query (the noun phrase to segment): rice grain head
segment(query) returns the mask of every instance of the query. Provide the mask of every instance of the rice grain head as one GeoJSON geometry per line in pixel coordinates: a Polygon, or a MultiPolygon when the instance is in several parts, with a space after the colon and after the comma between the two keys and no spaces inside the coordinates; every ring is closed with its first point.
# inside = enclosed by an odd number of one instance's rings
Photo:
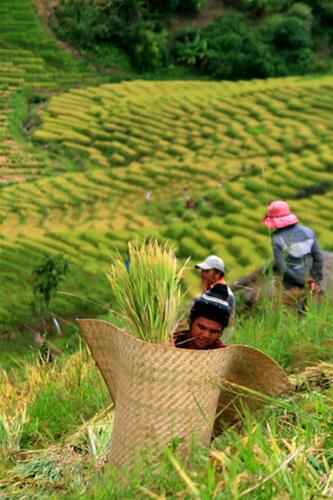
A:
{"type": "Polygon", "coordinates": [[[160,243],[155,240],[151,240],[141,243],[128,243],[129,269],[125,266],[123,257],[119,254],[114,255],[112,266],[107,276],[111,284],[113,295],[113,312],[116,316],[120,316],[124,327],[128,333],[148,342],[159,343],[168,341],[182,315],[185,292],[182,289],[181,282],[186,265],[178,266],[176,257],[170,246],[166,243],[160,243]]]}

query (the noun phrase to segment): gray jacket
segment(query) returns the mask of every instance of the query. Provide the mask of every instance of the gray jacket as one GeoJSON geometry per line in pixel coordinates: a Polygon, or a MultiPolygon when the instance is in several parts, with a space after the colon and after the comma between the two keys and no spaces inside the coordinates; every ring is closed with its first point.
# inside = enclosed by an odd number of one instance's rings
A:
{"type": "Polygon", "coordinates": [[[319,283],[323,278],[323,259],[318,242],[314,233],[311,229],[300,224],[296,224],[292,226],[277,230],[273,235],[272,239],[275,267],[283,279],[284,287],[289,288],[294,286],[303,287],[310,278],[319,283]]]}

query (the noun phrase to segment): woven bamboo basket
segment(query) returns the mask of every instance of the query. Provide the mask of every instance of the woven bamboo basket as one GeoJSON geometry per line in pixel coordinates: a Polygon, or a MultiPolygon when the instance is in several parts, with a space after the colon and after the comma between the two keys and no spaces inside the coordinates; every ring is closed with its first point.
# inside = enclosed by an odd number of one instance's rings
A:
{"type": "MultiPolygon", "coordinates": [[[[254,372],[250,364],[262,359],[266,368],[270,368],[269,376],[271,380],[255,386],[268,394],[278,394],[285,391],[289,383],[282,369],[263,354],[253,349],[242,346],[230,346],[226,349],[202,350],[178,349],[170,345],[146,343],[115,328],[107,322],[98,320],[79,320],[81,333],[86,341],[107,385],[115,406],[114,427],[107,460],[116,467],[132,465],[143,450],[147,450],[152,458],[157,458],[160,454],[175,438],[180,439],[182,451],[186,452],[194,440],[204,446],[208,446],[212,437],[218,406],[221,410],[228,402],[223,396],[223,381],[240,382],[248,382],[250,377],[258,377],[260,370],[258,366],[254,372]],[[236,370],[235,362],[238,366],[243,355],[247,356],[248,362],[242,361],[242,369],[236,370]]],[[[225,421],[226,413],[222,411],[218,422],[225,421]]]]}
{"type": "Polygon", "coordinates": [[[225,428],[239,420],[244,410],[249,410],[253,412],[259,409],[273,398],[289,392],[293,390],[293,386],[290,382],[287,375],[280,365],[271,358],[259,350],[245,345],[238,345],[234,344],[229,346],[225,349],[224,368],[221,383],[221,390],[218,405],[214,431],[214,435],[220,434],[225,428]]]}

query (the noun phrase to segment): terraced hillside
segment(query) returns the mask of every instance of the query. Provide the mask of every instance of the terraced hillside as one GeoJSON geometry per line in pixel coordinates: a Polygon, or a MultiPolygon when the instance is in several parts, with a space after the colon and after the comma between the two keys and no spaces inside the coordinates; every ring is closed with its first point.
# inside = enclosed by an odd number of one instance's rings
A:
{"type": "MultiPolygon", "coordinates": [[[[0,325],[26,320],[30,313],[31,291],[30,278],[31,270],[44,253],[64,253],[72,263],[72,271],[64,289],[76,297],[60,296],[55,308],[59,313],[73,314],[82,306],[82,297],[95,303],[106,303],[109,299],[109,290],[104,277],[110,258],[110,249],[115,247],[125,252],[128,239],[150,235],[173,240],[180,257],[202,258],[209,253],[218,253],[225,259],[231,280],[270,259],[269,237],[260,222],[266,203],[274,198],[286,198],[305,222],[315,227],[324,248],[333,250],[331,213],[333,182],[333,127],[331,119],[333,103],[333,78],[291,79],[230,83],[224,82],[152,82],[136,81],[117,84],[105,83],[60,49],[42,28],[29,0],[3,0],[0,7],[0,171],[1,188],[0,215],[2,244],[0,279],[7,292],[0,302],[0,325]],[[17,113],[17,100],[27,107],[27,99],[41,101],[40,97],[49,101],[39,108],[40,125],[33,129],[32,140],[16,136],[27,113],[17,113]]],[[[197,286],[195,275],[189,271],[187,279],[190,286],[197,286]]]]}
{"type": "MultiPolygon", "coordinates": [[[[146,230],[150,226],[161,235],[174,240],[181,257],[203,258],[209,251],[224,255],[232,276],[246,272],[269,257],[269,240],[264,227],[260,225],[266,203],[273,198],[285,197],[302,216],[304,221],[315,226],[323,244],[327,249],[332,249],[330,220],[333,159],[331,142],[333,129],[330,117],[332,109],[333,78],[310,81],[293,79],[231,84],[222,83],[176,82],[159,83],[135,82],[73,90],[53,98],[41,115],[42,125],[32,136],[40,143],[57,145],[68,154],[84,156],[87,171],[81,174],[84,179],[99,171],[100,182],[105,175],[104,187],[110,186],[111,204],[117,198],[117,208],[110,217],[103,204],[98,206],[97,199],[95,217],[101,234],[107,231],[113,240],[124,230],[134,230],[135,218],[128,213],[130,199],[134,215],[143,214],[146,218],[146,230]],[[144,204],[145,191],[152,191],[152,202],[144,204]],[[195,208],[185,210],[186,200],[190,195],[195,208]]],[[[90,199],[105,196],[92,185],[90,199]]],[[[93,228],[96,223],[92,219],[86,228],[93,228]]],[[[70,192],[74,193],[79,191],[73,187],[70,192]]],[[[63,224],[68,214],[61,218],[63,224]]],[[[63,184],[62,193],[68,188],[63,184]]]]}
{"type": "Polygon", "coordinates": [[[10,132],[12,108],[11,110],[11,101],[18,90],[20,94],[27,92],[31,93],[50,92],[62,86],[71,85],[80,80],[83,68],[82,64],[75,61],[67,54],[57,47],[56,43],[45,33],[30,0],[3,0],[0,6],[0,117],[0,150],[1,184],[34,179],[45,171],[45,158],[36,152],[32,153],[25,147],[14,142],[10,132]]]}
{"type": "MultiPolygon", "coordinates": [[[[31,0],[3,0],[0,5],[0,183],[3,199],[7,196],[7,188],[15,190],[20,185],[26,185],[47,177],[59,175],[68,170],[68,163],[63,161],[58,162],[51,159],[47,152],[38,150],[25,138],[24,123],[28,116],[29,101],[40,102],[55,92],[78,85],[104,80],[59,47],[55,41],[43,28],[31,0]]],[[[5,221],[10,233],[10,238],[1,232],[1,279],[4,292],[0,306],[0,319],[1,329],[18,322],[26,317],[30,317],[31,286],[29,282],[32,269],[41,258],[43,254],[31,246],[22,248],[15,238],[17,221],[23,222],[26,218],[17,203],[18,194],[14,194],[14,202],[11,208],[5,207],[1,221],[5,221]]],[[[63,299],[60,309],[65,310],[66,304],[63,299]]],[[[35,231],[31,227],[31,235],[35,231]]]]}

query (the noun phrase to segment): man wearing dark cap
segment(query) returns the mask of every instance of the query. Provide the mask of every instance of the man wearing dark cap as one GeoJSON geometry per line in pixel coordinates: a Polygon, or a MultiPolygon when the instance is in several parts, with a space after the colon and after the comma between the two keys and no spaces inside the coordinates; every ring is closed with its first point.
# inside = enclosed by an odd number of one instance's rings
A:
{"type": "Polygon", "coordinates": [[[225,285],[218,285],[218,288],[215,287],[202,295],[193,303],[190,314],[190,326],[189,330],[180,331],[175,334],[174,339],[175,346],[180,348],[197,349],[213,349],[226,347],[220,339],[224,329],[228,326],[231,310],[228,301],[228,287],[225,285]]]}

